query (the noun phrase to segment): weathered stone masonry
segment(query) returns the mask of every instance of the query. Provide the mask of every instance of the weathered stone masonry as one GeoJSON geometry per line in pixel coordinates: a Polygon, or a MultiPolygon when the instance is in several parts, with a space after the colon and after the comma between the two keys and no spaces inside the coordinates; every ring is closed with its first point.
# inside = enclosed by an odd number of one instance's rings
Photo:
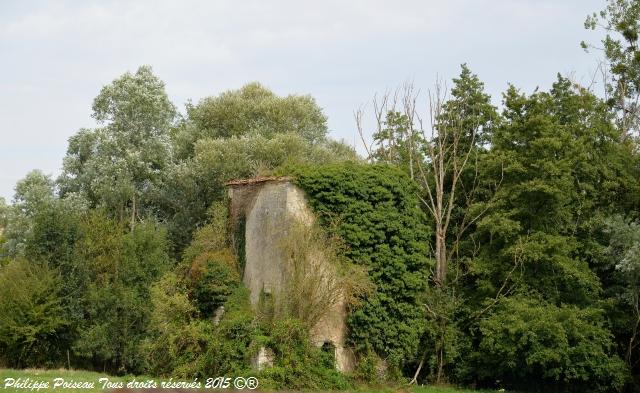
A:
{"type": "MultiPolygon", "coordinates": [[[[230,214],[232,231],[244,230],[244,264],[243,281],[249,290],[252,305],[256,307],[262,293],[274,294],[283,288],[286,277],[286,262],[281,245],[293,223],[313,224],[314,217],[307,205],[304,193],[286,177],[264,177],[229,182],[230,214]]],[[[328,343],[335,347],[336,368],[342,371],[350,371],[353,367],[353,355],[351,350],[345,347],[346,313],[344,304],[340,301],[310,331],[312,342],[319,347],[328,343]]]]}

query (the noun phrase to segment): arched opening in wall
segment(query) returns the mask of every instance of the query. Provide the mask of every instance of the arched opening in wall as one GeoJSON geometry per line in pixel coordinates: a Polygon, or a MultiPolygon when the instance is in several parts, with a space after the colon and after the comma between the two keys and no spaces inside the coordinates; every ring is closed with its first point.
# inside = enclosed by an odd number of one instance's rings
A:
{"type": "Polygon", "coordinates": [[[332,343],[327,341],[323,343],[321,347],[322,359],[322,363],[324,367],[331,368],[336,368],[336,346],[332,343]]]}
{"type": "Polygon", "coordinates": [[[259,318],[265,321],[273,321],[275,317],[275,299],[272,293],[267,291],[263,288],[260,294],[258,301],[258,305],[257,309],[259,318]]]}

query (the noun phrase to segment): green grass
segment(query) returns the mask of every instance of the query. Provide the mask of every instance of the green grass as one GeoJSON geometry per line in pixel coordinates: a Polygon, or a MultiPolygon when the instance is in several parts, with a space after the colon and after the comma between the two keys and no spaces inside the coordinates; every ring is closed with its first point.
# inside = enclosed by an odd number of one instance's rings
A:
{"type": "Polygon", "coordinates": [[[356,393],[497,393],[497,390],[476,390],[462,389],[453,387],[431,386],[422,386],[418,387],[408,387],[388,388],[370,389],[364,388],[361,390],[357,390],[356,393]]]}
{"type": "MultiPolygon", "coordinates": [[[[63,369],[55,370],[29,369],[22,370],[4,369],[0,369],[0,393],[11,392],[31,393],[36,392],[42,393],[57,392],[101,392],[106,391],[99,382],[100,378],[108,378],[110,382],[122,383],[125,388],[127,382],[134,380],[141,382],[153,379],[160,385],[161,379],[143,376],[133,376],[117,377],[95,372],[79,370],[67,370],[63,369]],[[31,382],[48,382],[48,388],[18,388],[5,386],[8,378],[16,380],[20,379],[23,381],[28,378],[31,382]],[[60,388],[54,389],[54,379],[61,378],[68,382],[94,382],[94,389],[60,388]]],[[[497,391],[477,391],[447,387],[420,386],[422,387],[372,388],[368,388],[364,387],[355,391],[354,393],[469,393],[490,392],[494,393],[497,391]]],[[[186,391],[197,391],[192,388],[186,391]]],[[[246,389],[247,393],[252,391],[246,389]]]]}
{"type": "Polygon", "coordinates": [[[480,392],[487,393],[496,393],[496,390],[475,390],[461,389],[449,387],[430,387],[424,386],[426,387],[417,387],[412,390],[413,393],[482,393],[480,392]]]}

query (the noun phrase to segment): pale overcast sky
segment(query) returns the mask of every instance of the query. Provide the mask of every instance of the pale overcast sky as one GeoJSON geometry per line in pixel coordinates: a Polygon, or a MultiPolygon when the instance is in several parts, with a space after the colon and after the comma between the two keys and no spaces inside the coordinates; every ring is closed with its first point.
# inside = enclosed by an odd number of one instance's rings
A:
{"type": "Polygon", "coordinates": [[[135,71],[139,65],[149,64],[165,83],[168,94],[180,109],[189,98],[194,101],[257,80],[280,94],[300,93],[313,95],[328,117],[332,137],[355,142],[353,110],[370,100],[374,93],[397,86],[410,79],[426,90],[438,76],[449,79],[459,73],[459,65],[465,62],[479,75],[497,104],[509,82],[528,92],[539,86],[546,90],[559,73],[572,74],[577,81],[588,81],[595,68],[598,54],[585,54],[578,44],[582,40],[597,42],[597,36],[582,27],[586,15],[604,8],[604,0],[490,0],[366,1],[332,0],[312,1],[220,0],[200,1],[38,1],[0,0],[0,197],[11,199],[15,182],[33,168],[58,176],[69,137],[82,127],[91,127],[90,106],[101,87],[127,71],[135,71]]]}

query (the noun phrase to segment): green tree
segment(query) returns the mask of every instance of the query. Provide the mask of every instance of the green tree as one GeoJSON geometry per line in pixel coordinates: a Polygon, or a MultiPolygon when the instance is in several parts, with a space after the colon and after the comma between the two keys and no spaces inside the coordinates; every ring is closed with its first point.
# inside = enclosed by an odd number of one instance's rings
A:
{"type": "Polygon", "coordinates": [[[327,132],[326,117],[310,95],[292,95],[280,97],[258,83],[254,82],[246,85],[239,89],[224,92],[218,96],[203,99],[196,105],[189,104],[187,108],[188,120],[176,129],[174,136],[178,156],[184,158],[193,156],[196,141],[206,138],[222,138],[239,137],[247,135],[261,135],[268,138],[280,133],[291,133],[299,135],[307,142],[314,144],[325,140],[327,132]]]}
{"type": "Polygon", "coordinates": [[[81,235],[79,228],[79,219],[86,209],[73,194],[64,200],[55,197],[53,181],[39,171],[32,171],[22,180],[17,183],[13,205],[5,207],[6,219],[6,240],[1,244],[6,257],[17,258],[24,264],[31,264],[33,269],[41,269],[56,275],[56,307],[57,317],[64,321],[55,333],[55,350],[51,349],[51,358],[36,355],[31,365],[53,365],[50,360],[57,355],[56,364],[61,365],[66,356],[60,356],[70,347],[77,336],[77,328],[84,317],[82,300],[83,290],[88,279],[85,268],[75,260],[75,243],[81,235]]]}
{"type": "MultiPolygon", "coordinates": [[[[464,67],[461,76],[455,80],[450,101],[440,101],[432,97],[432,134],[428,134],[414,121],[416,97],[409,95],[402,99],[403,110],[378,112],[386,115],[382,130],[376,136],[378,159],[400,166],[421,185],[421,196],[436,235],[434,242],[436,261],[443,271],[434,275],[434,285],[428,287],[423,301],[426,308],[426,326],[421,345],[427,350],[416,374],[426,365],[436,381],[442,381],[446,375],[461,381],[476,381],[484,359],[490,357],[487,347],[477,347],[484,338],[479,324],[516,293],[541,299],[535,306],[542,314],[552,306],[574,306],[578,315],[590,315],[589,322],[601,338],[602,363],[593,362],[582,374],[603,387],[619,387],[624,368],[616,355],[607,318],[614,316],[603,305],[603,284],[613,281],[605,253],[607,237],[602,235],[605,219],[615,212],[638,209],[637,159],[633,145],[622,138],[607,104],[589,92],[560,77],[549,92],[537,92],[527,97],[512,87],[506,92],[502,116],[498,115],[476,77],[464,67]],[[615,367],[604,367],[608,358],[615,367]],[[477,356],[463,356],[476,351],[477,356]],[[438,251],[438,240],[444,244],[438,251]],[[423,173],[439,174],[425,177],[423,173]]],[[[540,369],[533,366],[519,370],[528,375],[530,385],[545,378],[540,369]]],[[[506,378],[502,368],[489,367],[483,383],[506,378]]],[[[578,335],[574,345],[586,345],[587,338],[578,335]]],[[[524,359],[531,354],[522,348],[514,353],[524,359]]],[[[573,360],[562,366],[562,372],[570,372],[573,360]]]]}
{"type": "Polygon", "coordinates": [[[129,220],[131,228],[146,214],[152,212],[152,196],[160,183],[171,160],[169,134],[176,115],[176,109],[168,98],[162,81],[155,76],[149,66],[141,66],[135,74],[126,73],[103,88],[93,102],[93,117],[104,127],[91,130],[83,129],[71,138],[63,166],[63,173],[58,180],[62,197],[74,191],[88,199],[93,207],[102,207],[121,221],[129,220]]]}
{"type": "Polygon", "coordinates": [[[494,198],[493,207],[477,224],[472,236],[481,246],[465,285],[468,313],[472,317],[469,332],[480,343],[475,364],[468,369],[484,370],[482,377],[491,385],[497,379],[513,386],[521,384],[532,386],[540,381],[564,389],[580,391],[579,381],[587,382],[595,389],[619,389],[627,372],[616,353],[603,299],[603,284],[608,281],[604,258],[605,238],[599,234],[607,216],[633,205],[637,189],[633,166],[633,150],[627,142],[622,142],[607,105],[592,94],[560,76],[550,91],[524,95],[512,87],[505,94],[504,122],[494,131],[489,159],[504,162],[504,180],[494,198]],[[500,359],[497,364],[484,369],[488,359],[500,359]],[[503,326],[487,328],[488,319],[503,326]],[[547,341],[532,338],[547,335],[547,341]],[[575,350],[586,352],[575,356],[575,350]],[[581,361],[587,355],[588,362],[581,361]]]}
{"type": "Polygon", "coordinates": [[[7,211],[8,207],[4,198],[0,196],[0,228],[4,229],[6,226],[6,219],[7,211]]]}
{"type": "MultiPolygon", "coordinates": [[[[609,72],[605,81],[605,86],[608,104],[618,113],[618,125],[624,131],[623,135],[640,132],[640,49],[639,45],[640,27],[640,0],[607,0],[607,6],[600,12],[588,16],[585,22],[585,28],[590,29],[603,28],[606,33],[605,37],[602,41],[604,54],[609,72]]],[[[582,42],[583,49],[589,48],[588,44],[582,42]]]]}
{"type": "Polygon", "coordinates": [[[514,296],[503,301],[490,314],[479,323],[482,340],[479,346],[481,356],[478,360],[478,377],[492,382],[499,380],[498,385],[513,389],[523,389],[537,391],[551,391],[559,388],[565,391],[589,391],[596,392],[619,391],[624,385],[627,375],[621,359],[614,354],[612,337],[604,322],[602,311],[596,308],[582,308],[566,305],[556,306],[529,296],[514,296]]]}
{"type": "Polygon", "coordinates": [[[5,259],[4,254],[2,251],[7,240],[5,234],[8,220],[9,208],[6,203],[4,198],[0,197],[0,266],[4,265],[3,264],[3,260],[5,259]]]}
{"type": "Polygon", "coordinates": [[[3,236],[4,240],[0,245],[0,256],[9,257],[14,257],[24,255],[26,242],[31,230],[33,216],[55,201],[54,187],[54,183],[51,178],[38,170],[35,170],[30,172],[22,179],[17,182],[13,199],[12,204],[3,208],[3,236]]]}
{"type": "Polygon", "coordinates": [[[140,346],[147,330],[151,309],[149,287],[168,269],[170,262],[167,253],[168,246],[164,231],[151,223],[142,223],[129,232],[125,232],[121,224],[95,213],[88,216],[82,223],[84,235],[76,244],[77,258],[85,264],[91,277],[84,296],[85,308],[85,323],[81,326],[79,338],[74,345],[74,350],[77,356],[84,359],[94,367],[118,373],[133,372],[140,372],[145,364],[140,355],[140,346]]]}
{"type": "Polygon", "coordinates": [[[461,333],[456,326],[454,315],[464,302],[459,289],[460,277],[470,270],[476,247],[471,241],[464,242],[466,233],[486,211],[499,181],[500,173],[492,179],[484,173],[487,168],[482,167],[493,132],[500,119],[481,81],[466,65],[462,65],[460,75],[455,80],[449,99],[439,84],[429,96],[430,124],[426,124],[416,108],[419,98],[411,86],[405,86],[401,100],[402,108],[395,108],[396,100],[383,99],[381,104],[374,105],[381,125],[374,135],[373,159],[399,166],[420,186],[418,194],[428,218],[426,223],[433,228],[434,238],[430,241],[436,263],[434,274],[427,278],[430,282],[423,299],[426,310],[426,333],[422,345],[424,354],[420,360],[412,382],[416,382],[425,364],[430,366],[430,373],[436,382],[445,381],[447,367],[459,353],[456,342],[461,333]]]}
{"type": "MultiPolygon", "coordinates": [[[[612,210],[629,207],[637,188],[632,169],[624,163],[632,159],[632,151],[627,144],[619,142],[619,131],[612,125],[611,116],[605,104],[586,90],[574,87],[567,79],[559,77],[550,92],[538,92],[527,97],[511,87],[505,95],[505,125],[494,133],[492,154],[504,161],[504,180],[497,196],[496,209],[479,222],[478,236],[487,246],[479,268],[499,269],[507,273],[514,257],[512,246],[518,245],[526,272],[523,279],[531,290],[541,293],[547,299],[559,302],[587,305],[597,299],[600,289],[599,279],[592,269],[598,265],[598,246],[590,241],[595,230],[612,210]],[[503,266],[495,262],[503,252],[503,266]]],[[[493,281],[492,287],[499,286],[500,281],[493,281]]]]}
{"type": "Polygon", "coordinates": [[[78,331],[85,317],[85,308],[84,297],[87,285],[91,278],[85,264],[76,258],[76,244],[83,235],[80,223],[85,212],[79,209],[67,200],[56,199],[47,205],[40,208],[31,219],[31,230],[26,240],[25,255],[30,262],[40,264],[56,271],[60,278],[58,294],[62,308],[61,317],[66,321],[66,329],[58,332],[58,344],[61,350],[70,348],[77,337],[78,331]]]}
{"type": "Polygon", "coordinates": [[[54,196],[54,183],[49,176],[45,175],[39,170],[33,170],[26,175],[25,178],[17,182],[15,189],[13,204],[17,209],[26,216],[33,216],[39,209],[53,200],[54,196]]]}

